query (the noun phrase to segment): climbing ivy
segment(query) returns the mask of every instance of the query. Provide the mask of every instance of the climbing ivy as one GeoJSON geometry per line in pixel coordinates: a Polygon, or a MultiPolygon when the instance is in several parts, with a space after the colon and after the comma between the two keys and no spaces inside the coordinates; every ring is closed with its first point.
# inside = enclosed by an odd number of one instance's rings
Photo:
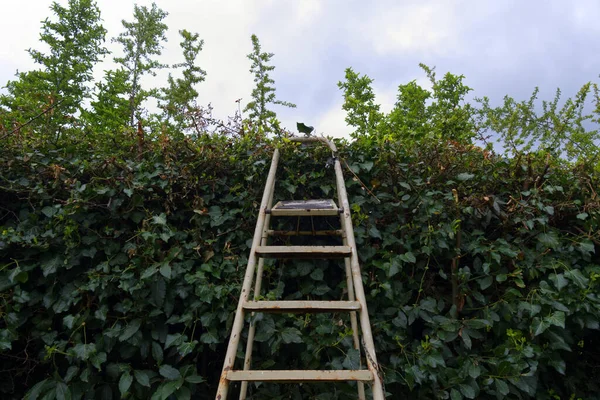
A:
{"type": "MultiPolygon", "coordinates": [[[[326,166],[328,152],[320,148],[308,158],[304,147],[292,143],[217,135],[175,140],[164,138],[148,143],[142,155],[129,155],[126,148],[113,150],[120,157],[84,149],[26,151],[7,146],[0,149],[0,357],[3,374],[0,391],[5,399],[98,398],[209,399],[214,397],[246,263],[262,190],[274,147],[282,149],[276,199],[336,197],[332,170],[326,166]]],[[[590,167],[567,165],[539,152],[511,160],[474,149],[434,142],[409,151],[396,141],[338,143],[345,172],[376,348],[390,398],[545,398],[550,399],[589,398],[598,393],[600,303],[598,298],[600,222],[599,177],[590,167]]],[[[346,314],[258,316],[254,368],[359,368],[360,356],[352,347],[352,331],[346,314]]],[[[266,263],[262,297],[272,299],[341,299],[345,294],[344,268],[337,261],[266,263]]],[[[249,388],[253,399],[349,399],[357,396],[353,385],[282,385],[268,384],[249,388]]]]}

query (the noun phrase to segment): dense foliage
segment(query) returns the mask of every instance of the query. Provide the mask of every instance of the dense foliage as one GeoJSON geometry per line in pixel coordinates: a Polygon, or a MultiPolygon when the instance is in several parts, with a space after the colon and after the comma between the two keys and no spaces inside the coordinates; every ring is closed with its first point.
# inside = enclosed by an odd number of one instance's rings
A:
{"type": "MultiPolygon", "coordinates": [[[[155,142],[140,160],[85,153],[66,155],[57,151],[21,153],[5,148],[0,156],[1,178],[2,327],[0,337],[4,397],[20,398],[28,387],[31,395],[49,393],[46,398],[119,397],[119,392],[138,398],[165,398],[172,392],[179,398],[211,398],[217,382],[270,154],[274,143],[250,145],[255,139],[216,137],[155,142]]],[[[347,180],[378,354],[392,398],[499,398],[507,396],[549,398],[587,397],[597,392],[598,352],[600,261],[597,257],[600,204],[595,190],[599,180],[581,168],[565,168],[544,157],[533,156],[520,163],[461,148],[430,146],[415,153],[392,141],[381,148],[359,141],[343,147],[344,160],[382,203],[364,191],[358,180],[347,180]]],[[[351,335],[345,315],[265,317],[259,324],[256,368],[351,367],[358,360],[350,347],[351,335]]],[[[338,298],[343,295],[343,269],[335,264],[283,263],[267,267],[265,296],[284,298],[338,298]]],[[[332,171],[324,168],[326,151],[317,162],[296,146],[284,145],[277,198],[332,196],[332,171]]],[[[301,398],[353,398],[351,389],[304,385],[290,390],[301,398]]],[[[281,398],[285,391],[273,384],[254,390],[255,398],[281,398]]]]}
{"type": "MultiPolygon", "coordinates": [[[[257,85],[244,111],[225,122],[212,118],[211,108],[196,104],[197,88],[207,74],[195,63],[204,43],[198,34],[181,30],[183,58],[162,88],[144,87],[140,78],[166,66],[158,60],[165,37],[164,10],[135,6],[133,20],[115,40],[125,48],[119,67],[92,86],[91,68],[106,52],[99,10],[92,0],[69,0],[66,7],[54,4],[55,21],[44,21],[42,41],[51,48],[47,55],[31,51],[41,69],[19,74],[0,98],[0,394],[5,399],[135,399],[211,399],[215,394],[266,174],[275,146],[282,152],[275,199],[335,198],[333,174],[325,148],[310,150],[288,142],[271,106],[293,104],[276,99],[270,53],[263,52],[257,37],[252,35],[251,70],[257,85]],[[148,99],[157,99],[159,113],[149,112],[148,99]]],[[[340,84],[353,141],[337,141],[345,172],[373,332],[389,398],[525,398],[558,399],[598,398],[600,371],[600,289],[600,167],[598,150],[600,105],[598,86],[588,82],[573,99],[536,102],[537,92],[521,103],[509,97],[497,108],[486,97],[470,103],[464,77],[448,73],[439,79],[432,68],[422,65],[432,89],[410,82],[399,86],[396,106],[383,114],[371,89],[372,79],[349,68],[340,84]],[[493,141],[505,154],[495,154],[493,141]]],[[[352,347],[352,332],[347,314],[259,315],[254,360],[255,369],[357,369],[362,357],[352,347]]],[[[334,261],[299,262],[267,262],[262,296],[269,299],[339,299],[345,296],[344,270],[334,261]]],[[[354,385],[264,385],[250,387],[252,399],[356,399],[354,385]]],[[[275,221],[281,229],[296,221],[275,221]]],[[[325,221],[323,227],[336,228],[335,221],[325,221]]],[[[308,134],[313,128],[297,124],[308,134]]]]}

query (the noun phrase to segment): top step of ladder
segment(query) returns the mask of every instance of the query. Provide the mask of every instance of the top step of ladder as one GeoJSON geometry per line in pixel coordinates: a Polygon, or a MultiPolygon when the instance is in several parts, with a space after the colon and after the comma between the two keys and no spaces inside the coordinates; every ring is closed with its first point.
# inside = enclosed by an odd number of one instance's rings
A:
{"type": "Polygon", "coordinates": [[[314,199],[312,200],[292,200],[280,201],[273,207],[269,210],[267,212],[274,216],[335,216],[339,214],[340,210],[332,199],[314,199]]]}

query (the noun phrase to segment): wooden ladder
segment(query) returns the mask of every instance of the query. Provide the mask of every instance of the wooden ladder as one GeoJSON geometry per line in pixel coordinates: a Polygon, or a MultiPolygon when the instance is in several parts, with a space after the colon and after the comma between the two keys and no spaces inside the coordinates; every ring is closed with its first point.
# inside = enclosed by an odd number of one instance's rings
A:
{"type": "Polygon", "coordinates": [[[261,203],[247,266],[215,400],[226,400],[230,382],[241,381],[239,400],[246,400],[248,382],[254,381],[290,383],[295,382],[357,381],[358,399],[366,400],[364,382],[371,384],[373,400],[381,400],[385,398],[382,379],[377,362],[353,230],[349,205],[342,170],[335,145],[325,138],[311,137],[296,137],[290,141],[305,143],[323,143],[331,149],[333,156],[339,208],[333,200],[282,201],[272,206],[279,153],[275,148],[261,203]],[[353,347],[361,353],[361,343],[368,369],[348,370],[251,370],[251,360],[256,327],[254,323],[249,324],[245,358],[242,370],[235,370],[235,359],[247,312],[254,313],[282,312],[287,313],[320,313],[349,312],[353,337],[353,347]],[[344,259],[348,300],[342,301],[259,301],[261,289],[264,262],[264,258],[301,258],[308,259],[337,258],[344,259]],[[340,216],[341,230],[319,231],[274,231],[269,228],[271,216],[340,216]],[[268,237],[276,235],[299,235],[342,236],[342,246],[268,246],[268,237]],[[253,301],[249,299],[255,274],[253,301]],[[362,343],[359,335],[359,323],[362,343]]]}

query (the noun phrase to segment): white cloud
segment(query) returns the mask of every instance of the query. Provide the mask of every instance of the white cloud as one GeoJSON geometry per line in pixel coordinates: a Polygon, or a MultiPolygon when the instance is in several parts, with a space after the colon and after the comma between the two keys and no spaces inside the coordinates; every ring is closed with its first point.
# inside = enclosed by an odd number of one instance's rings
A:
{"type": "Polygon", "coordinates": [[[352,130],[352,128],[347,125],[345,121],[346,113],[342,108],[342,102],[340,101],[335,104],[320,116],[319,117],[315,126],[317,132],[322,133],[326,136],[336,137],[334,138],[344,137],[348,138],[352,130]]]}
{"type": "Polygon", "coordinates": [[[401,2],[394,5],[387,3],[365,20],[362,30],[370,41],[376,52],[380,54],[385,54],[401,52],[428,53],[443,55],[456,50],[459,46],[458,40],[460,32],[459,19],[456,14],[460,5],[458,2],[420,1],[411,3],[401,2]]]}

